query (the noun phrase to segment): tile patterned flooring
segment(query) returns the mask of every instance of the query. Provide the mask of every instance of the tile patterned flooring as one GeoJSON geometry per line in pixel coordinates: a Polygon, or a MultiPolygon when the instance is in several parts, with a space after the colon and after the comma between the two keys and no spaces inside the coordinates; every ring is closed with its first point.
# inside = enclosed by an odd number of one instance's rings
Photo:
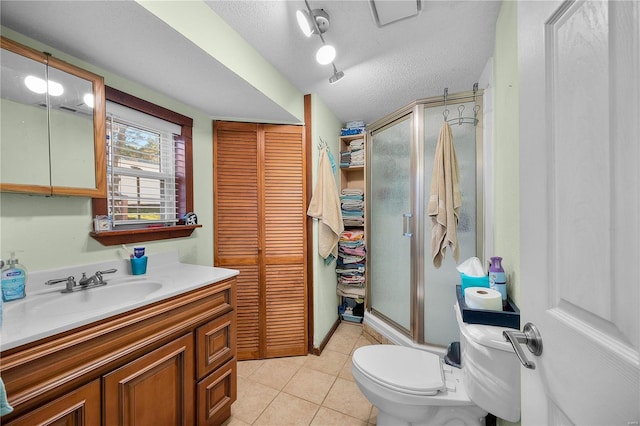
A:
{"type": "Polygon", "coordinates": [[[255,425],[348,425],[368,426],[376,424],[377,411],[361,393],[351,375],[351,355],[357,347],[378,343],[363,334],[361,325],[342,321],[320,356],[311,355],[303,356],[238,362],[238,380],[237,399],[231,407],[232,417],[223,425],[228,426],[255,425]]]}

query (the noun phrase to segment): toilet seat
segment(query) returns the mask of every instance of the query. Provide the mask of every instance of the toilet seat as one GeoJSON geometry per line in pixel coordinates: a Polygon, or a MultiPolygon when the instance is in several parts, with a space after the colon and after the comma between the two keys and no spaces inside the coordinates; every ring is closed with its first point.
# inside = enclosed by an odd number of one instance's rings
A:
{"type": "Polygon", "coordinates": [[[428,352],[402,346],[392,345],[372,345],[359,348],[353,353],[353,366],[366,377],[380,385],[398,392],[420,396],[432,396],[446,389],[441,362],[438,356],[428,352]]]}

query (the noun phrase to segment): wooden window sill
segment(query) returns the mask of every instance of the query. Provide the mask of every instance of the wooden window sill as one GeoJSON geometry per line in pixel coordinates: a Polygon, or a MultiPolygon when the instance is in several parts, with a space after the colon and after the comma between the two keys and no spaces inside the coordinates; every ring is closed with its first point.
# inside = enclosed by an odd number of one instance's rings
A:
{"type": "Polygon", "coordinates": [[[90,236],[99,242],[103,245],[108,246],[158,240],[187,237],[191,235],[196,228],[202,227],[202,225],[178,225],[156,228],[133,229],[123,230],[105,231],[97,233],[95,232],[90,232],[90,236]]]}

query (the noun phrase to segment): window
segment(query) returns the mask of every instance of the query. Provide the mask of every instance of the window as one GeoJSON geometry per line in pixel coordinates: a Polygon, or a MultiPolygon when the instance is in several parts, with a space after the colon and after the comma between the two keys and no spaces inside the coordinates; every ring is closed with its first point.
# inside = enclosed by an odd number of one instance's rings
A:
{"type": "Polygon", "coordinates": [[[174,226],[184,214],[193,211],[192,151],[191,147],[192,119],[107,86],[106,91],[107,108],[108,166],[107,176],[108,198],[93,199],[93,215],[112,215],[115,231],[90,234],[104,245],[111,245],[189,236],[194,227],[174,226]]]}
{"type": "Polygon", "coordinates": [[[111,102],[107,102],[107,192],[108,214],[112,218],[114,229],[121,227],[137,227],[158,224],[168,225],[177,222],[176,212],[175,161],[174,139],[179,135],[181,127],[111,102]]]}

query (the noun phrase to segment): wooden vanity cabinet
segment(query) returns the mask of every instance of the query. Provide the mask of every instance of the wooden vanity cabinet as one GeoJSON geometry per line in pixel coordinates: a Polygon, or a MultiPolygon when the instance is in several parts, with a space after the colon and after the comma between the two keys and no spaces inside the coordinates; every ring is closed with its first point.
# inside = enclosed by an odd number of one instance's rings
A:
{"type": "Polygon", "coordinates": [[[6,387],[9,401],[15,411],[2,417],[2,425],[115,425],[119,424],[166,425],[219,425],[229,418],[231,405],[236,400],[236,281],[234,277],[175,297],[45,339],[2,352],[0,372],[6,387]]]}
{"type": "Polygon", "coordinates": [[[53,425],[58,426],[100,426],[101,419],[100,380],[94,380],[88,384],[66,394],[41,407],[37,408],[26,414],[7,424],[15,426],[53,425]]]}
{"type": "Polygon", "coordinates": [[[193,424],[193,410],[191,406],[193,399],[193,335],[187,334],[147,354],[104,376],[103,383],[104,418],[106,425],[124,424],[129,425],[181,425],[185,426],[193,424]]]}
{"type": "Polygon", "coordinates": [[[198,383],[196,387],[197,425],[216,425],[221,423],[230,416],[230,408],[237,395],[236,352],[236,327],[234,313],[228,313],[205,324],[196,330],[196,349],[198,354],[196,370],[198,383]]]}

